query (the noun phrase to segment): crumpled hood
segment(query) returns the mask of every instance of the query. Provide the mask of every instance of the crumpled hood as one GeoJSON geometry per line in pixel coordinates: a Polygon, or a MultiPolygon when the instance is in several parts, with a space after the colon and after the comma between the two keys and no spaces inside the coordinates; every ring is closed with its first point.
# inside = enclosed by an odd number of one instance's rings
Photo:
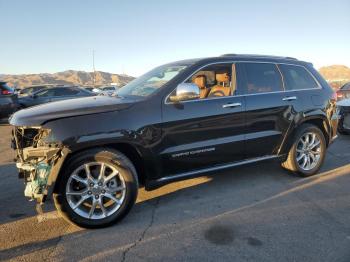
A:
{"type": "Polygon", "coordinates": [[[21,110],[13,114],[9,119],[10,124],[16,126],[39,126],[48,121],[56,119],[89,114],[95,114],[119,110],[125,109],[129,107],[138,100],[135,99],[106,96],[96,96],[92,97],[88,97],[72,99],[48,103],[21,110]]]}

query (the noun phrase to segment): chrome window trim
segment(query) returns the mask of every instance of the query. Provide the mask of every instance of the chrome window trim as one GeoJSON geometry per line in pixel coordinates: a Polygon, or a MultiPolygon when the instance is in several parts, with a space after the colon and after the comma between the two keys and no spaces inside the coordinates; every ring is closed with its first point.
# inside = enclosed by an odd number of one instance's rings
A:
{"type": "MultiPolygon", "coordinates": [[[[285,65],[298,66],[304,68],[312,77],[318,86],[319,87],[313,88],[302,89],[294,90],[287,90],[285,89],[282,91],[265,92],[259,93],[249,94],[235,95],[219,97],[201,99],[187,100],[179,102],[174,102],[168,101],[169,97],[171,94],[176,88],[176,87],[165,97],[164,102],[165,105],[170,105],[179,103],[196,102],[211,100],[230,98],[237,97],[242,97],[260,95],[279,93],[294,92],[304,91],[311,90],[316,90],[323,89],[319,82],[313,75],[305,66],[291,63],[282,63],[284,62],[279,63],[263,61],[248,61],[234,60],[232,61],[218,62],[214,62],[203,65],[183,81],[180,84],[184,83],[194,75],[200,71],[204,68],[211,65],[221,64],[225,64],[248,63],[264,63],[273,64],[280,70],[278,66],[282,64],[285,65]]],[[[281,75],[283,86],[284,88],[285,86],[284,79],[283,75],[281,71],[279,71],[281,75]]],[[[237,81],[237,69],[235,70],[236,74],[236,83],[237,81]]]]}

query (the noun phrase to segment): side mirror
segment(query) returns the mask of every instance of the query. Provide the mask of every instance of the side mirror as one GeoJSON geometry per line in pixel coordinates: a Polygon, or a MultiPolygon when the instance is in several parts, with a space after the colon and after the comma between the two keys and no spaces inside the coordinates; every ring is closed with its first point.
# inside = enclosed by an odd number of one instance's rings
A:
{"type": "Polygon", "coordinates": [[[170,96],[170,101],[174,102],[178,102],[188,100],[192,100],[200,98],[200,91],[199,87],[195,84],[191,83],[183,83],[178,85],[175,91],[175,95],[174,96],[170,96]]]}
{"type": "Polygon", "coordinates": [[[37,98],[37,95],[36,94],[32,94],[31,96],[33,99],[37,98]]]}

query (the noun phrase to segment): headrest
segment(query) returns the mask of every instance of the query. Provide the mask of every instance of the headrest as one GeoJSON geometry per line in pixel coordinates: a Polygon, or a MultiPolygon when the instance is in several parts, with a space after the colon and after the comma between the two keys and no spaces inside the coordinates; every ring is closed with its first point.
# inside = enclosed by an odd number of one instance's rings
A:
{"type": "Polygon", "coordinates": [[[202,89],[206,88],[206,76],[204,75],[198,75],[198,77],[197,75],[193,81],[193,83],[197,85],[200,89],[202,89]]]}
{"type": "Polygon", "coordinates": [[[216,81],[219,82],[227,82],[231,79],[229,79],[229,74],[226,72],[222,72],[224,73],[216,73],[216,81]]]}

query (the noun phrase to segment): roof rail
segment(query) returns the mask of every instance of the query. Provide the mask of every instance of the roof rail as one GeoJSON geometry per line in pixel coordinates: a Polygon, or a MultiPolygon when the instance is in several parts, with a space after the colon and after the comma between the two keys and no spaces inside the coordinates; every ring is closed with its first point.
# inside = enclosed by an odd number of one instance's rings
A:
{"type": "Polygon", "coordinates": [[[263,58],[271,58],[282,59],[297,60],[296,58],[285,56],[287,57],[281,56],[265,55],[248,54],[224,54],[220,56],[225,57],[231,57],[235,56],[246,57],[263,58]]]}

